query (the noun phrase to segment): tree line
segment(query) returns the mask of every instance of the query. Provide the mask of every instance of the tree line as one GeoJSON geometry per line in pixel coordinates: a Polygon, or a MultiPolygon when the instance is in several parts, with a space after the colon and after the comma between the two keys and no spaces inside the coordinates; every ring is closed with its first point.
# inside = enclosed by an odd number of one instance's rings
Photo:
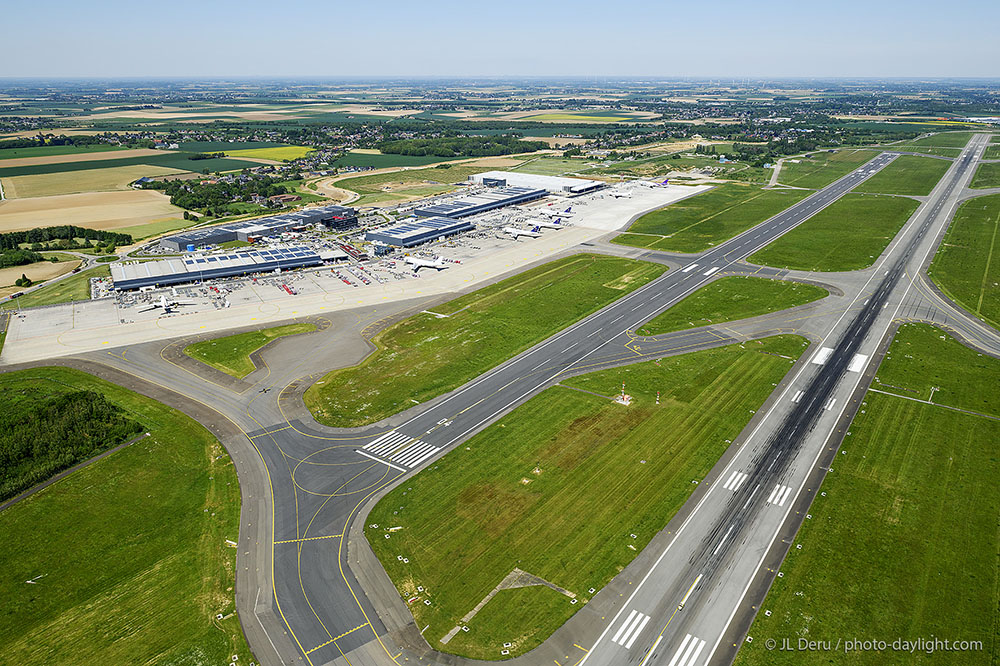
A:
{"type": "Polygon", "coordinates": [[[289,189],[276,178],[268,176],[245,175],[240,179],[229,182],[223,181],[202,183],[186,180],[173,180],[151,181],[143,184],[143,189],[155,189],[168,195],[172,204],[188,210],[201,211],[208,215],[220,216],[225,213],[225,207],[234,202],[251,201],[256,196],[265,198],[276,195],[288,193],[289,189]]]}
{"type": "Polygon", "coordinates": [[[504,135],[487,137],[477,136],[449,136],[421,139],[408,139],[384,141],[376,145],[382,153],[414,156],[466,157],[496,156],[537,151],[546,148],[547,144],[542,141],[523,141],[517,136],[504,135]]]}
{"type": "Polygon", "coordinates": [[[133,240],[131,235],[109,231],[92,229],[68,225],[36,228],[25,231],[20,231],[0,233],[0,250],[19,249],[22,244],[44,244],[54,240],[64,240],[71,241],[65,249],[70,249],[73,245],[72,241],[77,238],[113,245],[130,245],[133,240]]]}
{"type": "Polygon", "coordinates": [[[94,391],[75,391],[54,395],[31,389],[14,390],[7,388],[0,397],[0,467],[0,500],[8,499],[76,464],[127,441],[143,431],[143,425],[128,418],[120,408],[106,400],[104,396],[94,391]]]}
{"type": "Polygon", "coordinates": [[[80,146],[100,145],[106,142],[100,138],[95,136],[62,136],[44,137],[39,135],[31,137],[11,139],[0,141],[0,150],[9,149],[15,149],[36,147],[49,145],[52,146],[69,145],[80,146]]]}

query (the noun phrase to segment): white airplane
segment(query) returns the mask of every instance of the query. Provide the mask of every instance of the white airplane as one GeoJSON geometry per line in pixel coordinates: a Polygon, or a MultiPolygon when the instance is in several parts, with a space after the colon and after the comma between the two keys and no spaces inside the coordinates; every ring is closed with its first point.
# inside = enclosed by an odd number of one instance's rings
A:
{"type": "Polygon", "coordinates": [[[514,240],[517,240],[519,236],[523,236],[531,238],[536,238],[541,236],[540,230],[540,226],[536,226],[530,231],[514,227],[504,227],[502,230],[503,232],[513,236],[514,240]]]}
{"type": "Polygon", "coordinates": [[[155,302],[137,311],[138,312],[145,312],[157,309],[162,309],[166,313],[171,313],[175,307],[194,305],[194,302],[178,301],[172,301],[168,302],[164,296],[161,296],[158,302],[155,302]]]}
{"type": "Polygon", "coordinates": [[[631,192],[625,192],[618,190],[609,190],[608,193],[614,198],[631,198],[631,192]]]}
{"type": "Polygon", "coordinates": [[[406,263],[412,265],[414,272],[418,271],[421,268],[432,268],[439,270],[447,268],[447,265],[442,258],[438,257],[432,259],[428,259],[411,256],[406,256],[404,259],[406,263]]]}
{"type": "Polygon", "coordinates": [[[570,217],[574,214],[572,210],[572,207],[568,207],[565,211],[561,211],[555,210],[551,208],[543,208],[538,211],[542,214],[551,217],[570,217]]]}
{"type": "Polygon", "coordinates": [[[561,224],[561,218],[556,218],[555,222],[544,220],[535,222],[537,226],[543,228],[560,230],[559,229],[565,228],[565,225],[561,224]]]}

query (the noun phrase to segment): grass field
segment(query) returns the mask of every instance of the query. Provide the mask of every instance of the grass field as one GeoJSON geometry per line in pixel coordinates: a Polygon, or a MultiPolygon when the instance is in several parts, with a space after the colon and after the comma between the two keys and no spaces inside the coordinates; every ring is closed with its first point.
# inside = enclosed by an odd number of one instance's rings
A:
{"type": "Polygon", "coordinates": [[[943,132],[934,134],[905,142],[906,144],[918,146],[931,146],[957,148],[964,148],[974,135],[974,132],[962,132],[943,132]]]}
{"type": "Polygon", "coordinates": [[[48,280],[71,271],[82,263],[78,258],[70,256],[68,259],[54,263],[48,261],[38,262],[26,265],[0,268],[0,287],[8,287],[13,286],[16,280],[23,274],[35,282],[48,280]]]}
{"type": "Polygon", "coordinates": [[[390,154],[384,154],[376,152],[362,152],[351,151],[333,162],[333,166],[340,167],[348,166],[381,168],[423,166],[429,164],[448,161],[460,158],[445,158],[437,156],[413,156],[390,154]]]}
{"type": "Polygon", "coordinates": [[[480,166],[449,165],[445,168],[432,167],[399,172],[365,175],[340,180],[333,183],[336,187],[362,194],[374,194],[379,195],[389,193],[407,194],[410,187],[443,186],[466,181],[470,175],[483,172],[484,168],[480,166]]]}
{"type": "Polygon", "coordinates": [[[546,175],[553,175],[557,176],[582,170],[588,168],[589,160],[553,157],[538,157],[540,158],[531,159],[520,166],[509,170],[509,171],[546,175]]]}
{"type": "Polygon", "coordinates": [[[90,299],[90,277],[110,277],[110,267],[104,265],[82,271],[74,275],[43,286],[13,301],[8,301],[0,305],[1,309],[12,309],[25,308],[90,299]]]}
{"type": "Polygon", "coordinates": [[[266,159],[280,161],[289,161],[303,157],[314,150],[313,148],[304,146],[284,145],[264,148],[250,148],[234,150],[226,150],[225,152],[228,157],[242,158],[253,158],[266,159]]]}
{"type": "Polygon", "coordinates": [[[958,157],[961,152],[962,148],[953,148],[933,146],[928,146],[909,144],[893,144],[886,148],[893,151],[909,152],[913,152],[946,157],[958,157]]]}
{"type": "Polygon", "coordinates": [[[1000,163],[983,163],[978,166],[969,187],[980,189],[1000,187],[1000,163]]]}
{"type": "Polygon", "coordinates": [[[12,199],[45,197],[83,193],[119,191],[129,190],[132,182],[144,176],[150,177],[181,174],[186,172],[177,169],[155,166],[134,165],[101,169],[73,170],[55,173],[9,177],[3,179],[5,195],[12,199]]]}
{"type": "Polygon", "coordinates": [[[829,291],[817,286],[787,281],[781,281],[762,278],[733,276],[720,279],[699,289],[639,328],[639,332],[644,335],[654,335],[712,324],[717,324],[779,311],[821,299],[829,295],[829,291]]]}
{"type": "Polygon", "coordinates": [[[433,312],[449,316],[443,319],[423,312],[387,329],[372,338],[378,350],[358,365],[329,373],[305,392],[305,404],[321,423],[345,427],[369,424],[452,390],[574,322],[651,281],[665,270],[663,266],[622,258],[598,255],[576,255],[542,265],[433,308],[433,312]]]}
{"type": "Polygon", "coordinates": [[[252,660],[234,610],[235,550],[225,545],[225,539],[237,540],[240,500],[237,478],[228,455],[204,427],[184,415],[161,404],[75,370],[63,368],[39,368],[0,375],[0,385],[6,393],[29,386],[58,395],[73,390],[96,390],[143,425],[153,435],[75,473],[0,514],[0,558],[5,574],[0,579],[0,595],[4,600],[4,620],[0,625],[0,662],[8,664],[192,664],[229,663],[229,655],[238,654],[242,663],[252,660]],[[41,576],[33,586],[23,582],[41,576]]]}
{"type": "Polygon", "coordinates": [[[842,150],[834,152],[820,152],[812,153],[810,158],[799,158],[797,163],[784,162],[781,169],[778,179],[781,184],[800,187],[819,189],[828,185],[877,155],[877,152],[868,150],[842,150]]]}
{"type": "Polygon", "coordinates": [[[804,190],[763,190],[753,187],[734,184],[727,184],[641,216],[626,232],[614,238],[613,243],[674,252],[702,252],[764,221],[812,193],[804,190]]]}
{"type": "Polygon", "coordinates": [[[180,217],[172,217],[153,220],[147,223],[124,227],[117,228],[116,231],[131,235],[135,241],[189,227],[193,223],[180,217]]]}
{"type": "Polygon", "coordinates": [[[927,401],[931,386],[941,387],[929,404],[869,391],[830,476],[822,484],[826,496],[817,496],[795,541],[802,549],[792,549],[761,608],[770,611],[770,618],[759,613],[749,632],[754,642],[744,645],[735,663],[739,665],[916,663],[939,664],[995,664],[997,651],[998,517],[996,482],[1000,469],[994,443],[1000,440],[1000,422],[939,407],[938,402],[1000,415],[996,386],[1000,362],[964,347],[940,330],[924,325],[908,325],[901,328],[878,372],[877,389],[927,401]],[[932,638],[983,641],[983,650],[951,653],[916,654],[766,650],[765,640],[788,638],[794,645],[800,637],[821,641],[854,638],[882,640],[932,638]]]}
{"type": "Polygon", "coordinates": [[[968,200],[960,206],[927,273],[940,288],[966,310],[986,320],[994,327],[1000,329],[1000,194],[968,200]]]}
{"type": "MultiPolygon", "coordinates": [[[[150,190],[135,190],[129,189],[125,191],[103,192],[50,196],[30,199],[12,199],[0,203],[0,232],[24,230],[33,228],[69,224],[97,229],[111,229],[128,233],[135,228],[157,223],[173,224],[183,226],[189,224],[182,219],[182,209],[171,205],[168,198],[161,193],[150,190]]],[[[131,234],[136,238],[146,234],[131,234]]]]}
{"type": "Polygon", "coordinates": [[[57,156],[86,154],[87,153],[109,152],[128,150],[124,147],[105,144],[98,145],[79,146],[67,145],[52,145],[0,150],[0,162],[9,159],[57,156]]]}
{"type": "Polygon", "coordinates": [[[929,157],[904,155],[897,158],[873,176],[858,186],[854,191],[859,192],[919,196],[927,196],[943,175],[951,167],[952,162],[929,157]]]}
{"type": "Polygon", "coordinates": [[[590,588],[601,589],[638,554],[675,514],[728,445],[789,369],[807,343],[800,337],[784,336],[664,359],[580,376],[544,391],[381,499],[368,518],[367,538],[404,599],[420,597],[409,606],[431,647],[473,658],[498,660],[503,642],[512,642],[511,657],[534,648],[591,598],[590,588]],[[544,586],[499,593],[446,646],[439,641],[516,566],[575,594],[580,604],[544,586]],[[624,407],[598,395],[616,395],[624,380],[633,405],[624,407]]]}
{"type": "Polygon", "coordinates": [[[282,337],[305,333],[316,330],[316,325],[309,323],[297,323],[247,332],[224,337],[207,340],[189,345],[183,350],[188,356],[237,378],[242,378],[254,371],[256,367],[249,356],[272,340],[282,337]]]}
{"type": "Polygon", "coordinates": [[[889,243],[919,206],[918,202],[909,198],[866,195],[849,193],[749,257],[750,262],[762,265],[812,271],[843,271],[858,270],[872,265],[889,243]]]}
{"type": "Polygon", "coordinates": [[[1000,159],[1000,145],[989,145],[985,150],[983,154],[983,159],[1000,159]]]}

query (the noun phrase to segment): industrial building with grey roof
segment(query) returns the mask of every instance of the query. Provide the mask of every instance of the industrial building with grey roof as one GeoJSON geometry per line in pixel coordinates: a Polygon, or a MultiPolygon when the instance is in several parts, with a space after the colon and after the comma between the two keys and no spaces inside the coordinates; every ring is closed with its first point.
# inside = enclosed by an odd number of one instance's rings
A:
{"type": "Polygon", "coordinates": [[[399,247],[411,247],[473,229],[474,225],[467,221],[438,216],[427,218],[413,218],[392,226],[368,231],[364,239],[368,241],[399,247]]]}
{"type": "Polygon", "coordinates": [[[161,239],[160,244],[164,248],[176,251],[181,251],[233,241],[252,241],[259,238],[268,237],[318,224],[323,225],[335,230],[345,230],[358,226],[356,211],[352,208],[333,205],[317,208],[310,208],[274,216],[185,231],[161,239]]]}
{"type": "Polygon", "coordinates": [[[554,176],[504,171],[491,171],[472,175],[469,179],[471,183],[493,187],[506,187],[511,186],[534,189],[543,189],[551,193],[566,196],[575,196],[595,191],[606,186],[606,182],[595,180],[571,177],[554,176]]]}
{"type": "Polygon", "coordinates": [[[435,217],[462,218],[502,207],[536,200],[545,196],[549,193],[544,189],[524,187],[500,187],[495,189],[446,201],[441,203],[415,208],[413,212],[416,216],[427,217],[435,217]]]}

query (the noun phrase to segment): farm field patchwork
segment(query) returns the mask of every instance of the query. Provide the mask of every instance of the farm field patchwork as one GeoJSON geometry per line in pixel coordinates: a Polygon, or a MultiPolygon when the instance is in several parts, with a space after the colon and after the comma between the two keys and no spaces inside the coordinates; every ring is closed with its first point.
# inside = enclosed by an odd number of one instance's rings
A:
{"type": "Polygon", "coordinates": [[[153,154],[157,151],[146,149],[131,149],[124,147],[105,144],[84,146],[60,145],[37,146],[24,148],[0,149],[0,165],[7,167],[35,163],[83,161],[113,157],[128,157],[153,154]],[[109,157],[108,153],[116,153],[109,157]]]}
{"type": "Polygon", "coordinates": [[[451,316],[442,319],[427,313],[417,314],[381,332],[371,340],[378,350],[358,365],[330,372],[305,392],[305,404],[321,423],[346,427],[370,424],[455,388],[598,309],[644,285],[664,273],[664,266],[634,260],[600,255],[576,255],[545,264],[435,307],[434,313],[451,316]],[[388,375],[394,377],[390,385],[383,381],[388,375]]]}
{"type": "Polygon", "coordinates": [[[70,171],[33,175],[26,175],[3,178],[5,196],[12,199],[49,197],[64,195],[100,192],[123,191],[131,189],[130,184],[139,178],[146,176],[152,177],[183,174],[187,172],[172,168],[135,165],[118,167],[77,171],[70,171]]]}
{"type": "Polygon", "coordinates": [[[237,378],[242,378],[254,371],[256,367],[251,359],[250,355],[271,341],[281,337],[305,333],[316,330],[316,325],[309,323],[298,323],[262,329],[203,341],[189,345],[182,350],[188,356],[237,378]]]}
{"type": "Polygon", "coordinates": [[[1000,328],[1000,194],[971,199],[961,205],[955,215],[928,270],[928,275],[944,292],[969,312],[984,319],[996,328],[1000,328]]]}
{"type": "Polygon", "coordinates": [[[771,615],[758,614],[749,632],[754,641],[743,646],[734,662],[739,666],[830,663],[831,651],[766,650],[765,641],[787,639],[796,645],[800,637],[835,643],[839,637],[883,640],[927,638],[982,641],[982,649],[958,652],[853,654],[843,663],[906,663],[993,664],[997,653],[998,515],[995,484],[1000,468],[993,443],[1000,441],[1000,421],[947,409],[943,403],[1000,417],[1000,405],[995,388],[1000,362],[961,345],[944,331],[925,325],[908,324],[900,328],[880,369],[873,391],[869,391],[837,458],[836,472],[827,477],[796,539],[791,551],[761,608],[771,615]]]}
{"type": "Polygon", "coordinates": [[[95,192],[22,199],[11,199],[0,203],[0,232],[24,230],[34,228],[67,224],[105,230],[114,230],[129,233],[128,228],[147,224],[157,221],[163,222],[168,217],[172,223],[184,225],[191,224],[182,219],[183,210],[168,203],[170,198],[152,190],[137,190],[129,189],[125,191],[105,192],[95,192]]]}
{"type": "Polygon", "coordinates": [[[7,167],[0,161],[0,177],[5,178],[21,176],[76,172],[99,169],[144,166],[151,171],[157,168],[166,168],[189,172],[238,170],[247,167],[260,166],[259,162],[242,159],[221,158],[199,159],[189,159],[195,154],[173,151],[152,151],[156,154],[116,158],[111,153],[101,159],[81,161],[62,161],[50,164],[37,164],[14,167],[7,167]]]}
{"type": "Polygon", "coordinates": [[[498,659],[504,642],[511,642],[511,657],[534,648],[590,599],[589,588],[602,589],[665,526],[695,488],[690,480],[702,478],[727,448],[726,440],[739,432],[808,345],[797,336],[778,336],[761,340],[593,373],[569,379],[539,394],[397,488],[380,501],[369,516],[366,536],[403,598],[430,599],[431,605],[415,602],[409,606],[431,647],[471,658],[498,659]],[[516,567],[573,593],[579,604],[550,588],[537,586],[499,593],[445,645],[439,641],[516,567]],[[626,409],[611,400],[625,381],[634,403],[626,409]],[[655,405],[656,391],[661,391],[661,404],[655,405]]]}
{"type": "Polygon", "coordinates": [[[993,188],[1000,187],[1000,162],[996,163],[983,163],[978,166],[969,187],[978,189],[993,188]]]}
{"type": "Polygon", "coordinates": [[[749,257],[748,261],[756,264],[800,270],[828,272],[858,270],[871,266],[919,206],[917,201],[907,198],[848,193],[840,199],[749,257]]]}
{"type": "Polygon", "coordinates": [[[779,311],[821,299],[830,294],[827,290],[815,285],[753,277],[732,276],[719,279],[696,291],[640,327],[637,331],[643,335],[654,335],[712,324],[717,324],[779,311]]]}
{"type": "Polygon", "coordinates": [[[227,157],[263,159],[278,161],[289,161],[303,157],[315,149],[305,146],[283,145],[278,146],[262,148],[249,148],[225,151],[227,157]]]}
{"type": "Polygon", "coordinates": [[[909,155],[902,155],[855,188],[856,192],[902,195],[921,196],[929,195],[933,188],[951,165],[951,161],[934,158],[909,155]]]}
{"type": "Polygon", "coordinates": [[[618,244],[675,252],[702,252],[766,220],[808,196],[812,192],[805,190],[764,190],[754,187],[735,184],[726,184],[644,215],[624,232],[611,241],[618,244]]]}
{"type": "Polygon", "coordinates": [[[786,160],[782,166],[778,179],[781,184],[799,187],[818,189],[825,187],[876,156],[878,152],[869,150],[841,150],[832,153],[825,151],[812,153],[810,158],[795,158],[799,161],[794,163],[786,160]]]}
{"type": "Polygon", "coordinates": [[[235,550],[226,545],[225,539],[237,540],[240,500],[235,470],[226,452],[204,427],[188,417],[157,402],[73,369],[46,367],[0,375],[2,393],[25,399],[24,391],[58,398],[76,391],[97,391],[152,435],[95,462],[0,513],[0,560],[7,575],[0,579],[0,594],[5,600],[4,622],[0,624],[0,662],[13,664],[148,663],[174,664],[229,663],[231,654],[239,654],[241,664],[253,660],[242,633],[234,603],[235,550]]]}

